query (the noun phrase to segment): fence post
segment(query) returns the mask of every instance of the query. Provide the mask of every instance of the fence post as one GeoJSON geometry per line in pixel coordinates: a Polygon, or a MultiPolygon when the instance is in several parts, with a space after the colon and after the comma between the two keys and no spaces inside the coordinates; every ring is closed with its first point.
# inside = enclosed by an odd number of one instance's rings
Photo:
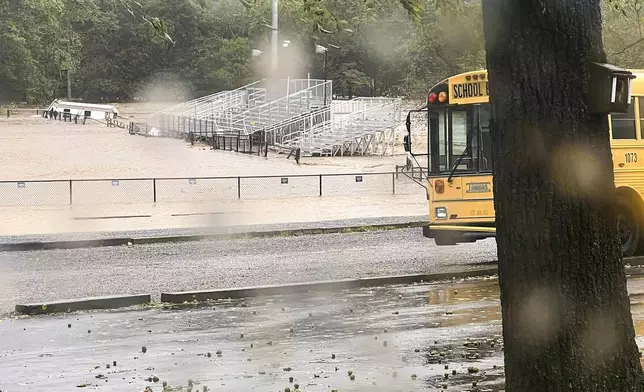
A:
{"type": "Polygon", "coordinates": [[[156,178],[153,178],[153,202],[156,203],[157,201],[157,187],[156,178]]]}
{"type": "Polygon", "coordinates": [[[321,175],[319,175],[319,196],[321,197],[323,194],[323,188],[322,183],[323,179],[322,181],[323,176],[321,175]]]}
{"type": "Polygon", "coordinates": [[[73,197],[73,191],[72,184],[73,182],[70,178],[69,183],[69,204],[72,205],[73,197]]]}
{"type": "Polygon", "coordinates": [[[392,190],[394,195],[395,193],[395,189],[396,189],[395,185],[396,173],[392,173],[392,190]]]}
{"type": "Polygon", "coordinates": [[[241,177],[238,176],[237,179],[238,196],[238,199],[241,199],[241,177]]]}
{"type": "Polygon", "coordinates": [[[11,117],[10,116],[10,109],[7,109],[7,118],[11,117]]]}

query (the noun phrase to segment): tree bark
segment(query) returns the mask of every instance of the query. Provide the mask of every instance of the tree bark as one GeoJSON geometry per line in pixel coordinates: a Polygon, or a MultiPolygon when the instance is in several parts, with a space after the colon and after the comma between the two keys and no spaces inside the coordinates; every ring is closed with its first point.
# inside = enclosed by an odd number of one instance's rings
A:
{"type": "Polygon", "coordinates": [[[608,127],[606,115],[588,115],[586,93],[589,83],[588,63],[592,61],[605,62],[602,42],[600,0],[482,0],[492,113],[493,165],[498,254],[504,341],[506,388],[507,392],[606,391],[642,391],[641,370],[617,234],[614,206],[616,201],[608,127]]]}

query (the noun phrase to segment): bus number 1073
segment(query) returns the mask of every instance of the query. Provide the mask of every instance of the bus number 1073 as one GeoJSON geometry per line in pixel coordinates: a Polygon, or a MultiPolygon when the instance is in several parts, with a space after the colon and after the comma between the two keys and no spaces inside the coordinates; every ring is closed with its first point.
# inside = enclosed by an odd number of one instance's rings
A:
{"type": "Polygon", "coordinates": [[[638,160],[637,153],[625,153],[625,162],[628,163],[637,163],[638,160]]]}

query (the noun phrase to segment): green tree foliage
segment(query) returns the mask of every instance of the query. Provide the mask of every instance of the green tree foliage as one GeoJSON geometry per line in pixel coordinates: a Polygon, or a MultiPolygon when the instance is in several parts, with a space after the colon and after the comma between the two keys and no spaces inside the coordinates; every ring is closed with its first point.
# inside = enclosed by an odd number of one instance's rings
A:
{"type": "MultiPolygon", "coordinates": [[[[152,97],[174,99],[190,98],[232,88],[269,75],[270,63],[271,0],[18,0],[0,2],[0,99],[0,103],[24,101],[41,103],[66,95],[67,69],[71,74],[73,96],[88,100],[127,100],[152,97]],[[258,59],[251,56],[252,49],[260,49],[263,53],[258,59]]],[[[280,76],[324,78],[324,56],[315,53],[315,43],[328,47],[327,77],[334,81],[335,92],[343,96],[380,95],[423,97],[429,86],[450,75],[485,66],[485,57],[480,0],[280,0],[279,25],[280,42],[291,41],[288,47],[280,46],[280,76]]],[[[636,43],[643,35],[644,0],[604,0],[605,42],[610,61],[629,67],[641,67],[644,62],[644,44],[636,43]]]]}

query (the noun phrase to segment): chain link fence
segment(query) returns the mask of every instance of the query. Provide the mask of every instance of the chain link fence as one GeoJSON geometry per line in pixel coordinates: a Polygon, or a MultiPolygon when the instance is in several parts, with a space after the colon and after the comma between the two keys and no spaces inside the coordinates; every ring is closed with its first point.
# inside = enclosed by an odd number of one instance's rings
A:
{"type": "Polygon", "coordinates": [[[116,179],[59,180],[37,181],[0,181],[0,206],[11,206],[113,204],[196,202],[243,199],[263,199],[301,197],[335,197],[381,195],[418,192],[418,188],[411,188],[405,183],[410,181],[403,176],[399,178],[395,172],[382,173],[337,174],[228,177],[116,179]]]}
{"type": "Polygon", "coordinates": [[[71,203],[71,193],[72,181],[13,181],[11,182],[5,181],[0,183],[0,205],[7,206],[30,206],[53,205],[67,205],[71,203]]]}
{"type": "Polygon", "coordinates": [[[343,175],[336,175],[324,176],[322,179],[322,185],[323,189],[336,196],[349,196],[358,195],[363,196],[373,194],[378,194],[389,193],[394,194],[396,190],[395,184],[396,182],[395,175],[384,176],[379,174],[375,174],[365,173],[366,174],[343,175]]]}
{"type": "Polygon", "coordinates": [[[170,179],[156,179],[156,200],[152,200],[160,203],[183,202],[197,202],[219,200],[230,200],[239,198],[239,181],[238,177],[229,177],[225,178],[192,178],[170,179]]]}
{"type": "Polygon", "coordinates": [[[282,177],[249,177],[241,178],[240,185],[242,199],[261,199],[265,198],[269,191],[272,198],[299,197],[307,197],[320,196],[320,176],[284,176],[282,177]]]}
{"type": "Polygon", "coordinates": [[[154,187],[155,179],[126,179],[120,180],[112,179],[102,180],[84,180],[72,181],[72,190],[70,199],[72,204],[132,204],[153,202],[153,196],[155,192],[154,187]]]}

